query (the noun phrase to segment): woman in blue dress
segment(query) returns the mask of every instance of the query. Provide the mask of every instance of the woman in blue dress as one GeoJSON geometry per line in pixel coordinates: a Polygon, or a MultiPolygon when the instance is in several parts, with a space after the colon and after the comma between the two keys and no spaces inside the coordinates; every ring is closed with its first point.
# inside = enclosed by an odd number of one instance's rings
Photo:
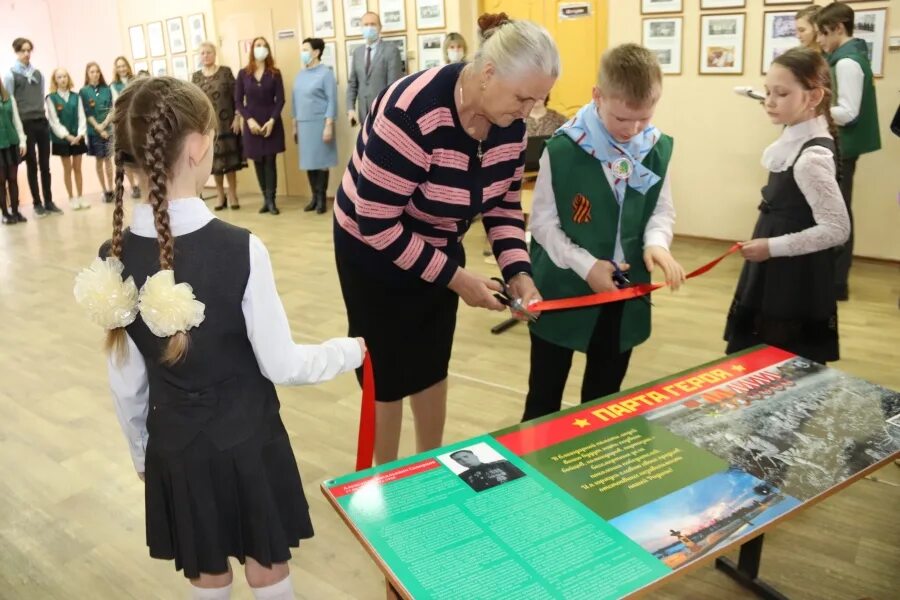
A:
{"type": "Polygon", "coordinates": [[[293,88],[292,112],[294,127],[294,136],[299,145],[299,169],[307,171],[312,195],[310,203],[303,209],[308,212],[314,210],[320,214],[326,212],[326,193],[329,177],[329,169],[337,164],[336,142],[334,132],[334,121],[337,108],[336,99],[337,90],[335,77],[332,69],[321,62],[324,45],[323,39],[308,38],[303,40],[301,51],[301,61],[305,66],[296,77],[293,88]]]}

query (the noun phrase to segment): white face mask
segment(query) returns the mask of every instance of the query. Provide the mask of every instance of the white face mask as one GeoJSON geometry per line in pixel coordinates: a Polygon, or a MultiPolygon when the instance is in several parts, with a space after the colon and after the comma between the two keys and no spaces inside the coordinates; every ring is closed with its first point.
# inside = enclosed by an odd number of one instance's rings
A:
{"type": "Polygon", "coordinates": [[[463,57],[463,51],[456,49],[452,49],[447,52],[449,61],[453,63],[461,61],[463,57]]]}
{"type": "Polygon", "coordinates": [[[255,60],[260,61],[264,61],[269,55],[269,51],[266,47],[258,46],[253,48],[253,52],[255,60]]]}

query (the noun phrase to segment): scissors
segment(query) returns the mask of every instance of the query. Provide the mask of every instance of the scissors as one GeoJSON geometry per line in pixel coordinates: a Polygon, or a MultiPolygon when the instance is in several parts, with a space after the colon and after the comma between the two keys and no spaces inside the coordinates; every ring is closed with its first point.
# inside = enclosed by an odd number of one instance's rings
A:
{"type": "MultiPolygon", "coordinates": [[[[627,273],[621,270],[617,262],[612,259],[606,258],[608,259],[602,259],[612,264],[614,271],[612,275],[612,279],[617,288],[621,289],[629,287],[632,285],[627,273]]],[[[646,295],[645,295],[639,297],[652,306],[654,305],[646,295]]]]}
{"type": "Polygon", "coordinates": [[[533,322],[537,321],[537,316],[525,308],[521,299],[513,297],[507,283],[498,277],[490,278],[501,286],[501,291],[493,296],[502,304],[509,307],[514,313],[518,313],[524,315],[528,321],[533,322]]]}

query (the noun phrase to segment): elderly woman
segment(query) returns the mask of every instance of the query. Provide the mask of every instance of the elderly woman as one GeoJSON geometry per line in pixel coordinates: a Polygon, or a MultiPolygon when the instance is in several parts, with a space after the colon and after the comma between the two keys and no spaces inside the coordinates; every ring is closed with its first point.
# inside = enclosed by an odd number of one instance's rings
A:
{"type": "Polygon", "coordinates": [[[560,71],[558,51],[546,29],[528,21],[511,21],[503,15],[484,15],[478,20],[484,40],[472,63],[455,63],[413,74],[394,83],[373,102],[371,117],[360,135],[336,196],[334,238],[337,266],[352,336],[365,337],[373,362],[377,397],[375,459],[380,464],[397,457],[404,396],[410,396],[416,427],[417,451],[441,446],[447,397],[447,374],[460,296],[467,305],[501,311],[505,308],[494,296],[500,285],[466,269],[462,240],[474,217],[480,213],[510,294],[527,305],[539,299],[530,272],[520,200],[520,187],[524,160],[525,116],[553,85],[560,71]]]}
{"type": "Polygon", "coordinates": [[[298,73],[293,84],[292,109],[294,138],[299,144],[299,168],[306,171],[312,193],[310,202],[303,210],[307,212],[314,210],[319,214],[326,212],[326,195],[329,177],[329,169],[337,165],[337,155],[334,134],[334,121],[337,108],[337,87],[333,69],[320,61],[325,44],[321,38],[307,38],[302,41],[301,58],[305,68],[298,73]]]}
{"type": "Polygon", "coordinates": [[[229,201],[226,196],[225,179],[227,179],[231,210],[241,209],[237,195],[236,172],[247,166],[242,156],[240,133],[241,129],[240,117],[235,110],[235,78],[230,68],[216,64],[217,52],[215,45],[209,42],[203,42],[200,46],[201,69],[193,73],[192,82],[200,87],[212,102],[218,116],[212,171],[217,188],[218,200],[215,210],[219,211],[228,207],[229,201]]]}

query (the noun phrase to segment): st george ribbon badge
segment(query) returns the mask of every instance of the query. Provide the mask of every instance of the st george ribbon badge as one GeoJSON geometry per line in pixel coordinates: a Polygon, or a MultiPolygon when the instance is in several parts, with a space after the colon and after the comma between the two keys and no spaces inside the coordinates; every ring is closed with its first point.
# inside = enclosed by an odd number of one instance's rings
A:
{"type": "Polygon", "coordinates": [[[590,202],[583,194],[579,193],[575,195],[572,203],[573,215],[573,221],[577,224],[583,224],[591,221],[590,209],[591,209],[590,202]]]}

